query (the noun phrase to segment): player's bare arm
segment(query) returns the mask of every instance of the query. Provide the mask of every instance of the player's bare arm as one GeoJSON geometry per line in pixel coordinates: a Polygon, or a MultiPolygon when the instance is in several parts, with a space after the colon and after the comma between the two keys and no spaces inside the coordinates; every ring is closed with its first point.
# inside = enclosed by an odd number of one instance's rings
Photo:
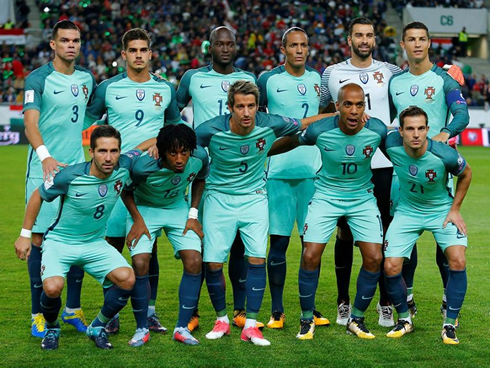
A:
{"type": "Polygon", "coordinates": [[[205,180],[196,179],[192,185],[192,198],[191,207],[188,220],[187,220],[185,228],[183,232],[183,236],[185,236],[188,230],[192,230],[199,236],[202,241],[204,234],[202,228],[202,226],[197,217],[197,211],[196,211],[199,207],[204,189],[205,184],[205,180]]]}
{"type": "Polygon", "coordinates": [[[25,260],[29,257],[31,250],[31,240],[30,236],[28,236],[34,225],[35,220],[38,215],[43,201],[41,197],[38,188],[33,193],[30,198],[27,206],[22,229],[21,234],[14,244],[15,249],[17,256],[20,260],[25,260]]]}
{"type": "Polygon", "coordinates": [[[467,230],[466,225],[461,215],[460,210],[463,201],[466,195],[471,182],[472,176],[472,172],[471,168],[468,163],[463,171],[458,177],[455,194],[454,198],[453,203],[450,209],[443,225],[444,229],[449,222],[454,224],[462,234],[467,235],[467,230]]]}
{"type": "Polygon", "coordinates": [[[156,142],[157,142],[156,138],[151,138],[139,144],[135,149],[137,149],[143,151],[147,151],[151,158],[152,157],[156,159],[160,158],[159,157],[158,150],[156,146],[156,142]]]}
{"type": "Polygon", "coordinates": [[[146,235],[151,241],[151,237],[143,218],[137,208],[134,198],[133,191],[128,191],[124,190],[121,195],[122,200],[129,212],[134,222],[126,238],[126,243],[129,248],[136,247],[141,236],[146,235]]]}
{"type": "Polygon", "coordinates": [[[50,156],[48,151],[44,144],[38,125],[40,116],[40,111],[33,109],[29,110],[25,111],[24,117],[25,131],[26,136],[29,142],[38,155],[42,163],[43,173],[43,180],[47,180],[51,177],[52,178],[60,171],[59,167],[64,167],[68,165],[58,162],[57,160],[50,156]]]}

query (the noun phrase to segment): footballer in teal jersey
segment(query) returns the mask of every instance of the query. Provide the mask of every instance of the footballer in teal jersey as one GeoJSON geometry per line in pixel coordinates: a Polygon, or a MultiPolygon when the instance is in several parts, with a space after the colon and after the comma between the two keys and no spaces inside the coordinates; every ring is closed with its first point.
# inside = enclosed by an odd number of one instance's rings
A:
{"type": "MultiPolygon", "coordinates": [[[[130,250],[136,275],[136,282],[132,297],[133,310],[137,324],[136,335],[140,329],[148,331],[147,316],[149,293],[148,271],[154,240],[160,231],[164,230],[174,249],[174,255],[183,261],[184,270],[179,291],[179,317],[173,336],[174,340],[191,345],[200,343],[190,333],[187,327],[197,303],[201,284],[201,248],[202,228],[196,217],[203,190],[209,164],[208,156],[204,148],[196,146],[196,136],[193,130],[185,124],[172,124],[162,128],[157,138],[157,146],[160,159],[155,159],[147,155],[142,157],[135,165],[131,173],[132,183],[128,190],[134,190],[135,205],[127,205],[130,212],[137,210],[141,215],[150,234],[149,238],[142,237],[138,243],[130,246],[130,250]],[[189,205],[186,190],[192,186],[191,209],[189,205]]],[[[131,244],[137,224],[128,216],[128,242],[131,244]]]]}
{"type": "Polygon", "coordinates": [[[122,193],[135,159],[128,156],[120,156],[121,136],[115,128],[108,126],[102,126],[94,130],[91,137],[90,152],[93,161],[69,166],[61,171],[52,179],[48,180],[34,192],[27,206],[21,235],[15,244],[17,256],[21,259],[26,259],[31,254],[30,232],[43,201],[51,201],[60,196],[61,202],[57,217],[44,236],[41,275],[43,282],[43,292],[41,296],[41,308],[47,324],[47,331],[41,345],[44,350],[52,350],[57,348],[60,334],[58,315],[61,304],[60,296],[64,285],[64,279],[72,265],[76,265],[82,268],[107,288],[103,307],[86,332],[99,348],[108,349],[113,347],[108,341],[104,326],[126,304],[134,284],[134,273],[124,258],[104,240],[105,224],[116,201],[122,193]]]}
{"type": "MultiPolygon", "coordinates": [[[[26,178],[26,204],[35,189],[46,179],[54,176],[59,170],[60,166],[84,162],[84,155],[82,145],[82,131],[84,127],[86,107],[94,93],[96,85],[93,75],[89,71],[74,65],[80,51],[80,30],[72,21],[62,21],[57,23],[53,29],[50,45],[55,54],[53,61],[33,71],[26,79],[24,101],[24,122],[29,143],[26,178]]],[[[28,262],[32,302],[32,334],[37,337],[44,337],[44,321],[40,308],[40,301],[42,281],[40,277],[41,257],[40,248],[43,234],[52,222],[59,206],[59,200],[57,199],[50,203],[44,202],[33,226],[32,242],[33,246],[28,262]]],[[[67,279],[68,288],[67,307],[70,309],[67,320],[63,312],[63,321],[72,324],[80,331],[85,332],[86,326],[80,306],[80,301],[83,273],[81,269],[74,267],[69,273],[67,279]]]]}
{"type": "MultiPolygon", "coordinates": [[[[270,234],[270,247],[267,262],[267,268],[272,301],[271,310],[271,318],[267,326],[271,328],[283,328],[285,319],[283,301],[283,292],[286,275],[286,253],[292,231],[296,221],[301,237],[309,202],[315,190],[314,180],[321,165],[320,153],[317,147],[304,146],[283,154],[271,157],[267,169],[267,188],[269,204],[270,234]]],[[[315,115],[326,106],[320,107],[320,90],[321,78],[320,73],[306,65],[309,50],[308,37],[305,31],[298,27],[292,27],[285,32],[282,39],[281,51],[285,57],[285,64],[262,74],[258,81],[260,92],[260,105],[262,109],[267,108],[269,113],[301,118],[315,115]]],[[[316,310],[315,325],[328,325],[329,321],[316,310]]]]}
{"type": "Polygon", "coordinates": [[[387,288],[400,318],[395,327],[387,336],[397,338],[414,330],[407,304],[407,291],[401,272],[404,260],[410,257],[414,243],[425,230],[432,232],[437,243],[447,257],[449,268],[449,276],[446,289],[447,309],[441,336],[445,344],[459,344],[455,333],[456,321],[464,300],[467,284],[465,251],[467,246],[467,228],[459,211],[471,181],[471,169],[464,159],[457,151],[445,144],[429,139],[428,115],[421,108],[413,106],[401,111],[399,134],[395,132],[389,135],[386,141],[386,151],[392,161],[400,182],[400,201],[395,211],[394,218],[388,230],[384,246],[386,259],[385,264],[385,272],[387,276],[387,288]],[[448,184],[449,173],[459,177],[454,198],[448,184]]]}

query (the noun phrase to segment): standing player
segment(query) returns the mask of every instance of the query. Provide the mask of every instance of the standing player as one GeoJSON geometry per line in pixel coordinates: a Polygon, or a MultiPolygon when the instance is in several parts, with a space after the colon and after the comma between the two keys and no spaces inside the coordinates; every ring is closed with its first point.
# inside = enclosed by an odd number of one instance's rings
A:
{"type": "Polygon", "coordinates": [[[217,117],[201,125],[196,131],[199,146],[208,147],[212,162],[209,175],[206,181],[206,192],[204,202],[204,253],[203,261],[207,262],[206,281],[213,306],[218,316],[213,329],[205,337],[209,339],[217,339],[230,334],[230,327],[226,309],[225,294],[225,286],[222,269],[238,229],[245,245],[245,254],[248,258],[246,286],[246,320],[240,339],[259,345],[270,345],[256,326],[256,320],[262,301],[266,284],[266,276],[265,261],[269,220],[264,168],[267,154],[276,138],[294,133],[322,117],[318,116],[299,120],[257,112],[259,99],[259,91],[256,85],[249,81],[237,81],[228,90],[228,105],[231,114],[217,117]]]}
{"type": "MultiPolygon", "coordinates": [[[[53,179],[60,167],[85,161],[82,145],[82,134],[86,107],[96,87],[95,79],[90,72],[75,65],[75,61],[79,54],[81,45],[80,30],[72,21],[60,21],[53,28],[50,46],[55,56],[53,61],[32,72],[26,79],[23,113],[26,135],[30,143],[29,147],[26,177],[26,205],[34,191],[45,180],[53,179]]],[[[28,263],[31,290],[32,310],[32,336],[43,337],[45,333],[45,320],[41,313],[40,299],[42,291],[41,271],[41,249],[42,237],[56,216],[60,201],[56,200],[50,203],[43,204],[32,230],[32,248],[28,263]]],[[[67,275],[67,303],[62,315],[63,322],[74,325],[80,332],[86,331],[86,322],[80,306],[80,296],[84,272],[79,267],[73,267],[67,275]]]]}
{"type": "Polygon", "coordinates": [[[387,289],[398,313],[399,319],[394,329],[386,335],[395,339],[414,330],[407,304],[407,290],[401,272],[404,259],[410,257],[413,245],[425,230],[431,231],[438,245],[445,253],[449,266],[449,275],[446,288],[447,302],[447,314],[444,320],[441,336],[444,344],[459,344],[455,331],[456,322],[466,294],[467,282],[465,253],[467,245],[467,229],[460,212],[460,208],[469,187],[472,175],[470,167],[459,153],[447,145],[428,138],[429,129],[428,116],[421,108],[412,106],[402,111],[399,118],[400,122],[399,134],[393,133],[387,138],[386,146],[388,155],[393,162],[400,184],[400,200],[385,239],[385,268],[387,289]],[[454,197],[448,191],[449,174],[459,176],[454,197]]]}
{"type": "MultiPolygon", "coordinates": [[[[131,174],[132,182],[130,190],[134,189],[134,201],[126,205],[133,218],[142,218],[151,235],[149,238],[142,237],[137,244],[132,244],[132,240],[139,224],[128,217],[128,243],[137,279],[148,279],[149,264],[154,241],[160,231],[164,230],[174,248],[174,256],[182,260],[184,269],[179,290],[179,318],[173,334],[174,340],[191,345],[200,343],[190,333],[187,327],[198,300],[201,282],[201,268],[202,264],[201,249],[202,228],[196,217],[203,190],[205,177],[208,171],[209,161],[206,151],[200,147],[196,147],[196,137],[194,131],[185,124],[170,124],[161,129],[158,135],[156,144],[160,159],[154,159],[148,155],[141,157],[134,166],[131,174]],[[190,209],[187,199],[186,190],[193,183],[190,209]]],[[[146,310],[148,309],[149,291],[147,287],[133,290],[132,297],[133,308],[137,323],[136,333],[129,343],[132,346],[141,346],[149,340],[146,310]]]]}
{"type": "MultiPolygon", "coordinates": [[[[362,87],[365,93],[365,109],[366,113],[379,119],[388,126],[391,124],[388,94],[388,82],[393,75],[400,73],[401,69],[394,65],[372,59],[372,54],[376,45],[374,26],[370,19],[359,17],[352,20],[349,26],[348,42],[351,48],[351,58],[327,68],[322,77],[321,102],[326,105],[336,97],[340,88],[347,83],[355,83],[362,87]]],[[[346,325],[351,311],[349,288],[353,258],[352,235],[344,220],[340,220],[335,246],[335,268],[338,294],[337,303],[338,307],[337,324],[346,325]]],[[[393,167],[380,150],[377,150],[372,159],[371,166],[373,175],[374,193],[381,216],[384,230],[386,230],[391,220],[390,209],[390,194],[393,171],[393,167]]],[[[381,275],[380,280],[380,300],[377,308],[379,315],[379,325],[386,327],[394,326],[393,309],[389,302],[381,275]]]]}
{"type": "MultiPolygon", "coordinates": [[[[314,179],[321,165],[319,150],[315,147],[300,147],[291,152],[276,156],[270,158],[267,173],[267,189],[269,202],[270,236],[270,248],[267,263],[267,268],[272,301],[271,317],[267,327],[272,328],[283,328],[285,319],[283,300],[283,292],[286,275],[286,253],[295,221],[300,232],[303,228],[309,202],[315,190],[314,179]]],[[[309,48],[307,34],[302,28],[292,27],[285,32],[282,39],[281,51],[285,57],[285,64],[263,74],[258,81],[260,92],[260,105],[262,109],[268,108],[269,113],[284,115],[300,118],[316,115],[320,109],[320,91],[321,75],[315,70],[306,66],[309,48]]],[[[314,321],[317,326],[330,324],[328,319],[322,316],[320,312],[314,310],[314,321]]]]}
{"type": "MultiPolygon", "coordinates": [[[[210,35],[208,50],[212,57],[212,62],[208,66],[187,71],[182,78],[177,91],[177,101],[180,109],[185,108],[191,99],[194,117],[193,124],[194,129],[198,128],[202,123],[213,118],[230,113],[227,102],[227,93],[231,85],[238,80],[246,80],[256,84],[256,79],[253,74],[239,69],[233,66],[237,51],[235,34],[229,28],[222,26],[214,29],[210,35]]],[[[245,285],[247,267],[244,257],[244,246],[239,234],[237,234],[230,255],[228,271],[233,290],[234,306],[234,315],[233,324],[243,329],[245,321],[245,300],[246,296],[245,285]]],[[[199,325],[199,317],[197,309],[188,327],[191,331],[199,325]]]]}
{"type": "MultiPolygon", "coordinates": [[[[429,58],[430,39],[428,29],[422,22],[411,22],[404,27],[400,44],[406,52],[409,63],[409,68],[390,80],[389,94],[393,117],[411,105],[422,107],[428,116],[428,123],[431,128],[428,134],[432,140],[446,142],[450,138],[454,137],[461,133],[469,123],[469,117],[467,105],[461,93],[460,85],[446,72],[431,62],[429,58]],[[450,124],[447,123],[451,114],[453,118],[450,124]]],[[[440,270],[444,289],[447,284],[449,275],[448,262],[440,246],[437,246],[436,260],[440,270]]],[[[413,314],[416,310],[412,292],[414,269],[409,278],[403,271],[403,275],[408,286],[408,294],[409,304],[413,314]]],[[[444,292],[441,307],[441,313],[445,316],[447,307],[446,296],[444,292]]],[[[410,258],[416,258],[416,248],[410,258]]],[[[452,188],[452,181],[449,182],[452,188]]]]}
{"type": "MultiPolygon", "coordinates": [[[[156,137],[164,123],[175,123],[180,121],[180,114],[176,104],[174,86],[168,82],[150,74],[150,62],[152,55],[150,47],[150,39],[146,31],[139,28],[128,30],[123,36],[121,54],[127,65],[127,71],[99,84],[94,101],[89,105],[87,115],[94,120],[101,118],[103,114],[107,111],[107,122],[118,129],[121,133],[123,145],[122,152],[129,151],[148,139],[156,137]]],[[[151,290],[150,305],[147,311],[149,330],[162,333],[166,333],[166,328],[162,326],[155,312],[155,303],[159,278],[159,268],[156,244],[150,260],[149,278],[141,278],[137,271],[135,291],[147,288],[149,282],[151,290]]],[[[116,205],[107,224],[107,241],[122,253],[124,246],[126,231],[126,218],[128,213],[121,199],[116,205]]],[[[113,333],[119,331],[119,315],[108,326],[108,332],[113,333]]]]}
{"type": "Polygon", "coordinates": [[[42,349],[49,350],[57,349],[60,333],[58,318],[61,302],[61,293],[64,286],[64,279],[72,265],[76,265],[82,268],[107,288],[102,309],[86,331],[87,335],[94,341],[98,348],[111,349],[104,326],[109,320],[126,305],[134,284],[134,272],[124,258],[103,239],[107,220],[128,179],[133,160],[126,156],[120,157],[121,136],[114,127],[104,126],[95,129],[91,136],[90,146],[91,162],[69,166],[57,174],[53,180],[48,180],[34,191],[27,206],[21,234],[15,244],[17,256],[23,260],[30,257],[32,250],[30,243],[31,231],[43,201],[52,201],[60,196],[61,202],[57,217],[44,235],[41,274],[43,282],[43,290],[41,298],[41,308],[47,324],[47,331],[41,345],[42,349]]]}

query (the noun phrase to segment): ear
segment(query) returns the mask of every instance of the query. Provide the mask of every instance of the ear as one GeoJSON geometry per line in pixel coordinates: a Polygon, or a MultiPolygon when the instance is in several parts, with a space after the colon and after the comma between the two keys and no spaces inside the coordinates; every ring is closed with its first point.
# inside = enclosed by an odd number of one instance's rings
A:
{"type": "Polygon", "coordinates": [[[402,135],[403,130],[401,126],[398,128],[398,131],[401,137],[402,136],[403,138],[403,133],[402,135]]]}
{"type": "Polygon", "coordinates": [[[352,40],[351,36],[347,36],[347,40],[349,47],[352,47],[352,40]]]}
{"type": "Polygon", "coordinates": [[[281,45],[280,50],[283,55],[286,55],[286,51],[285,47],[281,45]]]}
{"type": "Polygon", "coordinates": [[[54,40],[50,40],[49,44],[51,49],[54,50],[55,50],[55,42],[54,40]]]}
{"type": "Polygon", "coordinates": [[[149,60],[153,59],[152,58],[152,50],[149,50],[149,60]]]}
{"type": "Polygon", "coordinates": [[[126,53],[123,49],[121,52],[121,55],[124,61],[126,61],[126,57],[127,57],[126,53]]]}

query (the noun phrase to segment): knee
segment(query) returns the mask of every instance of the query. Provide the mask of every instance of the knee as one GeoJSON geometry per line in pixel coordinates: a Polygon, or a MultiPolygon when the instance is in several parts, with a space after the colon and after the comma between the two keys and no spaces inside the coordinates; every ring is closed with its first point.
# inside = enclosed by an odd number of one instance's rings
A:
{"type": "Polygon", "coordinates": [[[382,260],[382,253],[380,252],[373,252],[368,255],[368,256],[364,257],[363,264],[363,266],[367,271],[372,272],[376,272],[380,271],[380,267],[382,260]]]}
{"type": "Polygon", "coordinates": [[[143,276],[148,274],[149,272],[149,254],[137,254],[139,255],[135,255],[132,259],[132,265],[135,272],[137,276],[143,276]]]}
{"type": "Polygon", "coordinates": [[[210,263],[206,263],[206,269],[212,272],[214,271],[218,271],[223,268],[223,264],[221,263],[214,263],[208,262],[210,263]]]}
{"type": "Polygon", "coordinates": [[[312,251],[307,248],[305,248],[302,259],[302,267],[307,270],[314,270],[318,268],[320,261],[320,257],[322,257],[315,253],[317,252],[312,251]]]}
{"type": "Polygon", "coordinates": [[[459,257],[455,259],[449,259],[448,262],[450,270],[459,271],[460,271],[464,270],[466,266],[466,262],[465,257],[459,257]]]}
{"type": "Polygon", "coordinates": [[[117,275],[117,286],[122,289],[128,290],[132,290],[134,286],[135,282],[135,275],[134,270],[128,267],[121,267],[117,275]]]}
{"type": "Polygon", "coordinates": [[[386,258],[384,262],[384,270],[387,276],[392,276],[396,275],[401,272],[403,261],[401,262],[397,261],[393,258],[386,258]]]}
{"type": "Polygon", "coordinates": [[[200,254],[196,252],[197,254],[187,258],[184,262],[184,268],[185,272],[191,274],[195,275],[200,273],[202,268],[202,259],[200,254]]]}
{"type": "Polygon", "coordinates": [[[59,280],[57,278],[51,279],[53,278],[47,278],[43,283],[43,289],[45,294],[50,298],[57,298],[60,296],[63,289],[63,279],[59,280]]]}

